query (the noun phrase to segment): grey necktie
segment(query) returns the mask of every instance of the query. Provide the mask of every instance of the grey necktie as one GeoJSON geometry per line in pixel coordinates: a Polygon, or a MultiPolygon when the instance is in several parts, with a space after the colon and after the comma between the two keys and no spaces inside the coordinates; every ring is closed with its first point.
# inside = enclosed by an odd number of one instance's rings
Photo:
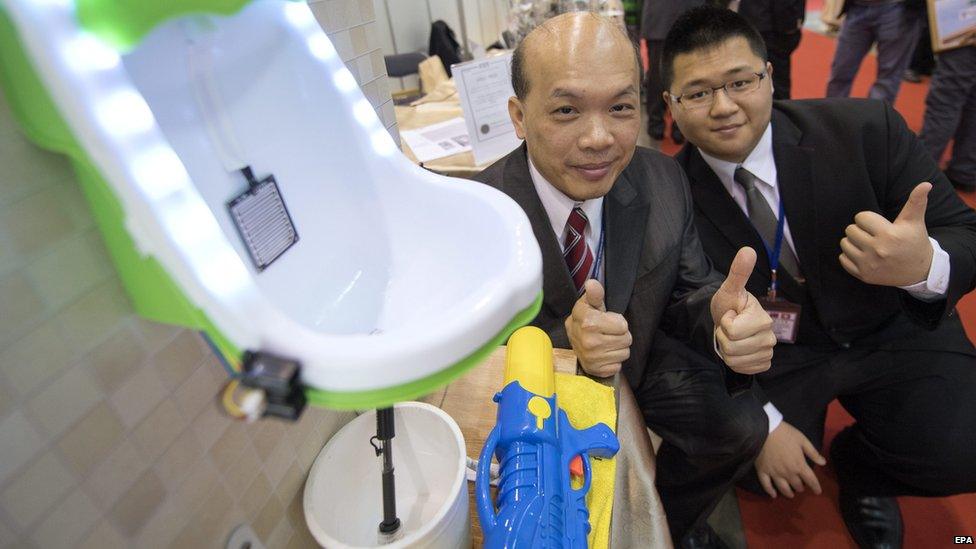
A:
{"type": "MultiPolygon", "coordinates": [[[[774,249],[778,223],[777,218],[759,189],[756,186],[756,182],[761,180],[753,174],[740,166],[734,171],[734,180],[742,186],[746,193],[747,201],[748,215],[754,227],[766,243],[769,249],[774,249]]],[[[800,271],[795,254],[785,237],[782,242],[779,260],[780,265],[796,279],[799,279],[800,271]]]]}

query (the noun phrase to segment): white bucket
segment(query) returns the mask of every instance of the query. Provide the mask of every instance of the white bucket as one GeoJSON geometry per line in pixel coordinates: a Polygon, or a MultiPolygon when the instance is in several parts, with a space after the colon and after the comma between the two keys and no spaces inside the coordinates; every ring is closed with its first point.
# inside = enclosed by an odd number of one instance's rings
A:
{"type": "MultiPolygon", "coordinates": [[[[465,470],[466,451],[461,431],[453,419],[440,409],[424,403],[410,402],[395,405],[395,437],[392,442],[396,485],[397,514],[402,523],[397,539],[385,546],[399,548],[445,548],[470,547],[470,522],[465,470]]],[[[381,476],[382,458],[377,456],[369,441],[376,432],[376,413],[372,410],[357,417],[335,434],[316,459],[305,486],[304,507],[307,525],[315,538],[321,545],[330,549],[381,546],[378,528],[383,513],[381,476]]]]}

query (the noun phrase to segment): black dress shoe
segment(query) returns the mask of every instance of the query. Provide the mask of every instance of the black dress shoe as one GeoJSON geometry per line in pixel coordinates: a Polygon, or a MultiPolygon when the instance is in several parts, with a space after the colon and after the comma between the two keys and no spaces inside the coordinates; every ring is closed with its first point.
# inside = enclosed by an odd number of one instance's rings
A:
{"type": "Polygon", "coordinates": [[[684,536],[680,545],[682,549],[728,549],[728,547],[717,534],[709,525],[705,525],[694,529],[684,536]]]}
{"type": "Polygon", "coordinates": [[[883,549],[892,549],[901,548],[903,543],[903,523],[899,507],[895,498],[889,497],[856,496],[846,493],[842,488],[840,492],[839,503],[841,514],[849,533],[860,548],[883,549]]]}

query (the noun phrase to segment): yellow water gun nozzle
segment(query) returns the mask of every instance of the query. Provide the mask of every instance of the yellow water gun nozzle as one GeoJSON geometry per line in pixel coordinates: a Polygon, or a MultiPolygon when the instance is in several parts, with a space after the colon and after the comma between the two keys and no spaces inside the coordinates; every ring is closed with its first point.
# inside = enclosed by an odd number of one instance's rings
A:
{"type": "Polygon", "coordinates": [[[547,398],[552,396],[555,392],[555,381],[553,359],[553,347],[550,339],[544,331],[535,327],[528,326],[518,329],[509,339],[506,357],[505,376],[504,382],[506,386],[513,381],[518,381],[523,388],[531,393],[547,398]]]}

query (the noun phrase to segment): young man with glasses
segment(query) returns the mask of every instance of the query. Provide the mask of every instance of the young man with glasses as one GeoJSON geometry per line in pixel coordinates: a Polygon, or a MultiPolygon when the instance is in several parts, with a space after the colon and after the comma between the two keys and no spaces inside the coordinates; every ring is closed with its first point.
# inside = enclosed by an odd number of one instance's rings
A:
{"type": "Polygon", "coordinates": [[[665,41],[662,68],[668,90],[663,94],[689,143],[676,157],[689,175],[698,229],[706,252],[720,271],[728,268],[734,252],[744,244],[763,251],[748,286],[772,316],[779,341],[770,370],[757,375],[753,389],[781,419],[770,423],[770,433],[755,463],[756,476],[748,480],[753,490],[789,497],[808,489],[818,494],[822,491],[811,464],[826,464],[820,453],[827,405],[836,397],[857,421],[835,437],[830,454],[840,485],[840,510],[851,535],[861,547],[900,547],[904,530],[894,495],[938,496],[976,491],[976,350],[966,337],[953,307],[976,283],[976,214],[963,203],[900,116],[882,101],[841,99],[775,102],[762,38],[741,16],[727,10],[700,8],[678,19],[665,41]]]}

